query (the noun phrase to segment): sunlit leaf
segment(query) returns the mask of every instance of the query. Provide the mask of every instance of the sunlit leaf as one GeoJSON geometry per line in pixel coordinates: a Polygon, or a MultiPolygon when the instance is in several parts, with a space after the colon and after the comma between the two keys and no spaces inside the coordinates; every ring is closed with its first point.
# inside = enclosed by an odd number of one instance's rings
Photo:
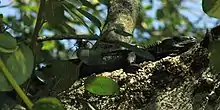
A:
{"type": "Polygon", "coordinates": [[[202,7],[204,12],[208,15],[212,17],[219,18],[220,18],[220,12],[219,14],[220,10],[220,0],[202,0],[202,7]]]}
{"type": "Polygon", "coordinates": [[[142,7],[146,10],[148,10],[152,9],[152,5],[149,5],[142,7]]]}
{"type": "Polygon", "coordinates": [[[99,29],[101,26],[102,25],[100,20],[91,14],[86,11],[82,10],[83,9],[79,9],[77,10],[81,13],[91,21],[92,21],[99,29]]]}
{"type": "Polygon", "coordinates": [[[82,2],[79,0],[64,0],[67,2],[71,4],[77,8],[81,8],[82,6],[82,2]]]}
{"type": "Polygon", "coordinates": [[[56,48],[56,41],[44,41],[43,44],[42,50],[51,50],[55,48],[56,48]]]}
{"type": "Polygon", "coordinates": [[[87,7],[94,9],[95,9],[96,6],[89,2],[90,1],[85,0],[81,0],[82,4],[87,7]]]}
{"type": "Polygon", "coordinates": [[[99,95],[118,95],[120,91],[119,90],[119,86],[116,82],[111,79],[107,77],[99,76],[100,77],[91,76],[90,78],[89,76],[85,83],[86,90],[94,94],[99,95]]]}
{"type": "Polygon", "coordinates": [[[65,110],[62,104],[57,98],[51,97],[47,97],[45,98],[41,98],[35,102],[32,108],[32,110],[65,110]]]}

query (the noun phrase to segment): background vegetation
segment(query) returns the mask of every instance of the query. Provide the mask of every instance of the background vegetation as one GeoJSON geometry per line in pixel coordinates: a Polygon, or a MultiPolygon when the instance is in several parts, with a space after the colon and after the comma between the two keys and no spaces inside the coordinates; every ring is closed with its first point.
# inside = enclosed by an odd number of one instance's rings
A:
{"type": "MultiPolygon", "coordinates": [[[[204,34],[207,28],[213,27],[220,22],[215,19],[210,19],[202,10],[201,1],[193,0],[141,0],[141,9],[138,22],[134,34],[133,43],[137,43],[141,45],[145,45],[150,44],[165,37],[168,37],[176,35],[191,36],[199,36],[204,34]]],[[[4,20],[10,27],[10,32],[18,36],[22,36],[29,37],[33,32],[36,20],[36,18],[39,6],[39,0],[14,0],[11,6],[15,11],[16,13],[5,14],[10,16],[5,16],[4,20]]],[[[87,27],[83,25],[82,21],[78,20],[77,17],[74,18],[67,13],[65,13],[65,17],[69,20],[65,22],[65,26],[57,27],[53,27],[45,23],[41,30],[40,35],[42,38],[44,35],[49,36],[59,34],[85,34],[90,35],[99,34],[100,32],[96,26],[90,20],[85,17],[83,17],[83,21],[89,26],[87,27]]],[[[43,43],[42,49],[48,51],[51,56],[60,58],[64,59],[68,59],[74,56],[73,53],[76,48],[75,41],[74,39],[72,40],[48,41],[43,43]]],[[[107,15],[107,8],[103,0],[89,0],[87,3],[86,0],[81,0],[85,2],[84,3],[82,8],[90,13],[96,17],[100,20],[103,27],[103,24],[107,15]]],[[[79,14],[82,18],[83,15],[79,14]]]]}
{"type": "MultiPolygon", "coordinates": [[[[76,58],[76,50],[83,47],[91,47],[97,39],[104,25],[106,19],[108,2],[105,0],[72,0],[58,1],[46,0],[45,4],[40,4],[38,0],[13,0],[10,5],[2,6],[2,8],[11,7],[17,14],[12,14],[2,13],[3,17],[0,21],[0,25],[4,24],[7,31],[19,41],[29,44],[36,57],[34,62],[39,68],[49,62],[55,59],[60,59],[63,61],[53,62],[54,67],[56,67],[49,71],[55,73],[57,78],[61,73],[68,73],[67,78],[73,70],[69,69],[77,66],[64,61],[76,58]],[[58,70],[63,66],[65,71],[58,70]],[[60,6],[59,2],[62,2],[64,7],[60,6]],[[46,6],[40,10],[41,5],[46,6]],[[34,44],[38,41],[38,45],[34,44]],[[39,36],[37,35],[39,30],[39,36]]],[[[195,0],[141,0],[141,5],[136,26],[131,43],[146,47],[153,44],[157,41],[161,40],[167,37],[176,36],[189,36],[194,37],[198,40],[204,37],[207,28],[213,27],[219,24],[219,20],[213,19],[210,21],[203,19],[207,17],[204,12],[197,15],[197,10],[185,5],[202,5],[195,0]]],[[[50,74],[45,75],[45,74],[35,72],[39,79],[48,80],[47,77],[51,77],[50,74]]],[[[23,52],[25,58],[29,59],[25,52],[30,51],[25,47],[19,46],[21,53],[23,52]]],[[[14,50],[6,51],[3,48],[0,52],[10,52],[14,50]]],[[[62,90],[62,86],[68,83],[63,83],[58,87],[62,90]]],[[[106,81],[109,79],[98,79],[106,81]]],[[[8,72],[3,70],[4,74],[8,72]]],[[[28,105],[29,102],[24,102],[28,105]]],[[[2,64],[0,63],[1,67],[3,68],[2,64]]],[[[3,32],[1,28],[1,32],[4,33],[5,31],[3,32]]],[[[115,84],[114,82],[108,81],[110,82],[115,84]]]]}

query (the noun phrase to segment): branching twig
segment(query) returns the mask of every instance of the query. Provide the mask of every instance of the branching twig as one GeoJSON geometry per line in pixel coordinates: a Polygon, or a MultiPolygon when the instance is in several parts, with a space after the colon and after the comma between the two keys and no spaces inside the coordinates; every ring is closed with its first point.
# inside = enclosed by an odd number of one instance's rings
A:
{"type": "MultiPolygon", "coordinates": [[[[33,52],[34,57],[35,55],[34,62],[34,66],[35,68],[36,59],[36,55],[35,57],[36,53],[36,45],[39,32],[41,28],[45,22],[45,20],[43,18],[43,13],[45,5],[45,0],[41,0],[40,3],[39,11],[37,17],[37,19],[33,34],[31,39],[30,46],[30,47],[33,52]]],[[[26,87],[26,91],[28,87],[29,89],[30,80],[30,78],[27,82],[26,87]]],[[[34,72],[34,69],[33,70],[34,72]]]]}
{"type": "Polygon", "coordinates": [[[49,37],[39,37],[37,40],[37,42],[40,42],[52,40],[58,40],[73,39],[82,39],[93,40],[97,40],[98,39],[98,35],[75,35],[66,34],[62,35],[57,35],[49,37]]]}
{"type": "Polygon", "coordinates": [[[38,35],[41,28],[44,23],[43,17],[43,13],[45,5],[45,0],[41,0],[40,3],[39,11],[37,16],[37,20],[34,30],[32,37],[30,46],[33,51],[34,55],[35,54],[35,50],[36,52],[35,48],[37,40],[38,35]]]}

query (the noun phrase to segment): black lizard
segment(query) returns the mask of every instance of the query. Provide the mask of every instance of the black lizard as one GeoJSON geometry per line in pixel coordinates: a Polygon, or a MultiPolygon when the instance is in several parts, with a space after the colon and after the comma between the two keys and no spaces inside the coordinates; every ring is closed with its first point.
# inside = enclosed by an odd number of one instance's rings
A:
{"type": "MultiPolygon", "coordinates": [[[[155,60],[158,60],[167,56],[175,56],[180,54],[186,51],[190,48],[195,44],[196,44],[196,42],[195,38],[186,36],[175,36],[173,37],[167,38],[159,42],[153,43],[155,44],[148,46],[149,47],[145,48],[145,51],[149,51],[155,58],[155,60]]],[[[146,59],[142,59],[141,62],[144,60],[146,59]]],[[[136,62],[139,63],[140,63],[140,61],[136,62]]]]}

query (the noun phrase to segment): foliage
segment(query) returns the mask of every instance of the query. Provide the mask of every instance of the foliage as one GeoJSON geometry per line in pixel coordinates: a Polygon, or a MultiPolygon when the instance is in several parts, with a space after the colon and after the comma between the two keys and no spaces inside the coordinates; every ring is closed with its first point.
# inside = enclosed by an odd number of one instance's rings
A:
{"type": "Polygon", "coordinates": [[[0,34],[1,38],[0,36],[1,45],[0,43],[1,47],[1,49],[0,49],[2,53],[12,53],[17,50],[18,46],[17,45],[16,39],[15,39],[8,33],[3,33],[5,34],[0,34]]]}
{"type": "MultiPolygon", "coordinates": [[[[26,45],[22,44],[20,44],[18,49],[17,50],[10,54],[3,54],[2,53],[1,58],[7,67],[7,68],[13,76],[18,84],[22,84],[30,77],[33,70],[34,57],[32,52],[31,51],[26,45]]],[[[13,89],[4,77],[3,73],[1,72],[0,76],[1,86],[0,90],[3,91],[9,91],[13,89]]]]}
{"type": "Polygon", "coordinates": [[[46,97],[48,98],[42,98],[35,102],[34,106],[33,106],[32,110],[65,110],[63,106],[59,100],[55,98],[51,97],[46,97]]]}
{"type": "MultiPolygon", "coordinates": [[[[220,18],[220,13],[219,15],[220,7],[220,0],[203,0],[202,5],[204,12],[210,16],[218,18],[220,18]]],[[[215,42],[209,45],[210,59],[210,65],[214,68],[215,72],[219,73],[220,72],[219,67],[219,65],[218,67],[220,61],[219,58],[220,52],[218,47],[220,46],[220,42],[219,41],[215,41],[215,42]]]]}
{"type": "Polygon", "coordinates": [[[218,41],[216,41],[210,45],[210,50],[209,48],[210,54],[210,61],[211,67],[212,65],[214,69],[218,74],[220,72],[219,63],[220,62],[219,59],[220,52],[218,48],[215,48],[220,46],[220,42],[218,41]]]}
{"type": "MultiPolygon", "coordinates": [[[[106,18],[106,8],[108,4],[106,0],[61,0],[14,0],[13,8],[20,13],[17,13],[19,17],[13,16],[1,16],[0,23],[1,28],[0,39],[0,49],[1,65],[2,71],[0,71],[0,91],[10,91],[14,88],[29,108],[33,108],[35,110],[41,109],[46,104],[48,108],[55,106],[62,110],[61,104],[57,99],[51,98],[41,98],[33,105],[31,101],[24,94],[19,86],[24,88],[24,84],[29,87],[27,80],[35,76],[44,83],[48,83],[52,80],[51,85],[59,92],[68,88],[78,77],[78,65],[72,63],[67,60],[77,57],[86,64],[91,65],[98,64],[102,54],[109,50],[94,51],[90,49],[89,44],[93,45],[92,40],[97,39],[97,38],[90,39],[86,36],[83,41],[81,38],[73,40],[65,40],[67,41],[56,40],[56,35],[64,35],[64,39],[68,34],[77,35],[82,34],[81,29],[88,35],[94,36],[100,33],[104,25],[104,22],[106,18]],[[42,78],[37,72],[36,68],[41,70],[42,66],[51,66],[51,68],[45,70],[42,78]],[[55,38],[48,41],[43,36],[51,33],[55,36],[46,38],[55,38]]],[[[156,41],[174,35],[194,35],[198,36],[203,35],[202,30],[198,30],[192,22],[186,17],[180,13],[180,9],[190,10],[180,4],[184,1],[180,0],[160,0],[162,6],[155,11],[156,18],[148,16],[145,12],[151,11],[153,7],[153,1],[149,0],[149,4],[141,6],[136,28],[136,36],[132,38],[134,44],[145,46],[151,44],[156,41]],[[157,27],[153,25],[155,20],[163,24],[157,27]],[[147,38],[146,33],[151,37],[147,38]]],[[[97,95],[119,95],[119,85],[111,79],[104,77],[88,77],[86,84],[86,90],[97,95]]],[[[211,3],[207,0],[203,0],[203,9],[208,15],[219,18],[216,8],[219,8],[219,0],[211,0],[211,3]]],[[[149,59],[155,59],[149,53],[129,44],[117,42],[117,44],[125,48],[134,52],[140,56],[149,59]]],[[[211,53],[211,63],[217,68],[216,58],[219,54],[219,52],[216,54],[217,49],[215,47],[211,53]]],[[[131,36],[133,35],[120,30],[115,30],[115,32],[125,36],[131,36]]],[[[143,2],[146,0],[140,0],[143,2]]]]}
{"type": "Polygon", "coordinates": [[[220,14],[218,13],[220,9],[220,1],[218,0],[203,0],[202,5],[204,12],[210,16],[218,18],[220,18],[220,14]]]}
{"type": "Polygon", "coordinates": [[[92,93],[98,95],[119,95],[119,88],[118,84],[111,79],[106,77],[98,76],[100,77],[89,76],[91,77],[88,77],[85,83],[86,90],[87,90],[92,93]]]}

